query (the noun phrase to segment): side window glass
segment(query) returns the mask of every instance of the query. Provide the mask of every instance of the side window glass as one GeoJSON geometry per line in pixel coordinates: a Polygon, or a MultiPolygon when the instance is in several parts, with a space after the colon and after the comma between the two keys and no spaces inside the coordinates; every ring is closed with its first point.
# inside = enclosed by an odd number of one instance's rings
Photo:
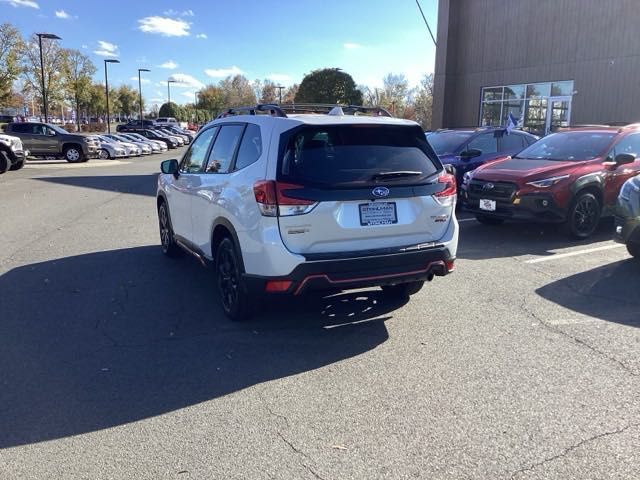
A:
{"type": "Polygon", "coordinates": [[[488,134],[482,134],[474,139],[468,144],[467,149],[475,149],[480,151],[484,154],[495,153],[497,152],[497,140],[493,133],[488,134]]]}
{"type": "Polygon", "coordinates": [[[244,129],[244,125],[225,125],[220,127],[220,132],[217,137],[211,150],[207,164],[206,173],[228,173],[230,169],[231,163],[244,129]]]}
{"type": "Polygon", "coordinates": [[[248,124],[245,130],[238,152],[235,166],[235,170],[238,170],[250,165],[258,160],[262,153],[262,140],[259,126],[254,124],[248,124]]]}
{"type": "Polygon", "coordinates": [[[619,143],[614,146],[613,153],[609,155],[612,157],[611,160],[615,160],[615,156],[622,153],[634,154],[637,159],[640,154],[640,134],[631,134],[633,135],[628,135],[622,139],[619,143]]]}
{"type": "Polygon", "coordinates": [[[512,133],[508,135],[503,135],[501,139],[502,145],[502,151],[507,152],[517,152],[523,148],[523,138],[520,134],[512,133]]]}
{"type": "Polygon", "coordinates": [[[38,135],[45,135],[45,125],[35,124],[33,126],[33,134],[38,135]]]}
{"type": "Polygon", "coordinates": [[[186,173],[197,173],[201,172],[205,161],[207,152],[212,139],[219,128],[215,127],[204,131],[196,138],[191,146],[184,156],[181,162],[181,172],[186,173]]]}

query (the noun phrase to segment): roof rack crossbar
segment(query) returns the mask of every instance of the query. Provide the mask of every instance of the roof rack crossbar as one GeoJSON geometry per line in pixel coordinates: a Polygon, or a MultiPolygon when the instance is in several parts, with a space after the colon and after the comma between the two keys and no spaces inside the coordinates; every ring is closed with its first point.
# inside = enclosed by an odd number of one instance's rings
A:
{"type": "Polygon", "coordinates": [[[235,107],[231,108],[220,114],[217,118],[222,118],[235,115],[257,115],[257,112],[267,112],[273,116],[285,118],[287,117],[286,113],[277,105],[271,104],[259,104],[254,106],[247,106],[235,107]]]}
{"type": "Polygon", "coordinates": [[[365,113],[388,117],[393,117],[387,110],[379,106],[373,107],[368,107],[356,105],[328,104],[297,103],[279,105],[273,104],[260,104],[253,106],[246,106],[230,108],[220,114],[217,118],[222,118],[235,115],[256,115],[260,112],[264,112],[277,117],[287,118],[287,113],[318,113],[327,114],[336,108],[340,108],[344,114],[348,114],[365,113]]]}

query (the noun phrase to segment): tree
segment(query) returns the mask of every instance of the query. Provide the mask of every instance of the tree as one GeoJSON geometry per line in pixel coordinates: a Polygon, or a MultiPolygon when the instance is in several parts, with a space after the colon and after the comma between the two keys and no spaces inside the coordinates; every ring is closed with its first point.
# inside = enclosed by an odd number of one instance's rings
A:
{"type": "Polygon", "coordinates": [[[279,102],[279,93],[276,87],[275,83],[269,80],[265,80],[263,84],[260,99],[260,103],[265,104],[274,104],[279,102]]]}
{"type": "Polygon", "coordinates": [[[177,119],[180,115],[179,107],[176,103],[172,102],[168,102],[161,105],[159,112],[159,117],[173,117],[177,119]]]}
{"type": "Polygon", "coordinates": [[[0,26],[0,106],[5,106],[11,101],[13,90],[13,84],[18,77],[21,70],[20,63],[21,50],[23,49],[23,41],[18,30],[12,24],[5,23],[0,26]]]}
{"type": "MultiPolygon", "coordinates": [[[[64,98],[63,79],[62,73],[65,60],[62,50],[55,41],[45,39],[42,43],[42,52],[44,67],[44,75],[46,92],[48,101],[54,104],[62,102],[64,98]]],[[[38,37],[34,34],[28,43],[24,44],[22,60],[23,68],[22,72],[25,80],[25,89],[29,92],[34,92],[41,100],[43,97],[42,85],[41,81],[42,75],[38,37]]]]}
{"type": "Polygon", "coordinates": [[[125,117],[130,118],[134,113],[139,112],[139,96],[137,91],[128,85],[122,85],[117,89],[116,94],[120,104],[120,111],[125,117]]]}
{"type": "Polygon", "coordinates": [[[327,68],[314,71],[304,77],[295,96],[295,103],[305,103],[354,104],[361,105],[363,101],[362,93],[356,88],[356,84],[351,76],[337,68],[327,68]]]}
{"type": "Polygon", "coordinates": [[[77,50],[64,50],[64,59],[62,72],[63,76],[63,84],[67,99],[71,101],[72,107],[76,113],[76,119],[78,131],[80,130],[80,104],[87,104],[90,98],[90,93],[91,77],[96,71],[96,67],[88,57],[77,50]]]}
{"type": "Polygon", "coordinates": [[[87,116],[93,116],[98,117],[102,115],[106,110],[106,106],[105,89],[104,85],[96,83],[92,83],[88,89],[88,99],[86,104],[87,116]]]}
{"type": "Polygon", "coordinates": [[[415,93],[414,99],[415,113],[416,121],[421,124],[423,128],[427,130],[431,129],[432,117],[433,93],[433,82],[434,78],[433,74],[426,74],[422,79],[415,93]]]}
{"type": "Polygon", "coordinates": [[[244,75],[236,75],[234,76],[230,76],[220,82],[219,87],[222,91],[224,108],[229,108],[256,104],[257,102],[256,96],[251,84],[244,75]]]}
{"type": "Polygon", "coordinates": [[[299,84],[295,84],[290,87],[286,89],[283,95],[283,103],[286,104],[293,104],[295,101],[295,97],[299,89],[299,84]]]}
{"type": "Polygon", "coordinates": [[[405,76],[401,74],[397,75],[390,73],[385,76],[383,80],[383,87],[382,92],[381,105],[390,110],[392,114],[401,116],[405,106],[408,94],[409,94],[408,82],[405,76]]]}

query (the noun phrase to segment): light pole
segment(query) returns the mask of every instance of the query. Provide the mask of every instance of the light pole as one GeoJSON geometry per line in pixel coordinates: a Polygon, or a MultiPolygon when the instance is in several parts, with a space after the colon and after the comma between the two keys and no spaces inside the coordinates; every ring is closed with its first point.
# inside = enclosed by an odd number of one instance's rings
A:
{"type": "Polygon", "coordinates": [[[168,103],[170,103],[170,84],[173,83],[177,83],[177,81],[175,80],[169,79],[167,80],[168,96],[168,103]]]}
{"type": "Polygon", "coordinates": [[[279,91],[279,104],[282,104],[282,89],[286,88],[285,87],[281,85],[278,85],[274,88],[277,88],[279,91]]]}
{"type": "Polygon", "coordinates": [[[42,38],[56,40],[61,40],[61,38],[55,34],[43,33],[35,33],[38,37],[39,45],[39,50],[41,70],[42,91],[43,101],[43,107],[44,111],[45,123],[48,123],[48,112],[46,91],[45,78],[43,57],[42,50],[42,38]]]}
{"type": "Polygon", "coordinates": [[[104,59],[105,78],[105,82],[106,102],[106,117],[108,133],[110,134],[110,128],[109,107],[109,89],[108,84],[107,63],[120,63],[120,61],[115,59],[104,59]]]}
{"type": "Polygon", "coordinates": [[[198,93],[200,92],[194,92],[194,100],[195,118],[195,122],[194,122],[197,126],[198,122],[198,106],[197,108],[198,100],[198,93]]]}
{"type": "Polygon", "coordinates": [[[140,126],[143,127],[144,126],[143,119],[143,112],[141,84],[141,72],[150,72],[150,70],[148,69],[138,69],[139,85],[139,110],[140,116],[139,118],[140,122],[140,126]]]}

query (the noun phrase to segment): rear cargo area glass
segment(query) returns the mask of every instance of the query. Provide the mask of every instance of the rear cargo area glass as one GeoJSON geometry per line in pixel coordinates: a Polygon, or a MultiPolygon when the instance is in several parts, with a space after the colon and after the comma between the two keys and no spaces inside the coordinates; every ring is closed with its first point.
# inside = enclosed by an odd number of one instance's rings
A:
{"type": "Polygon", "coordinates": [[[423,183],[441,168],[440,162],[426,140],[421,127],[361,125],[306,126],[298,128],[281,137],[278,179],[284,181],[297,184],[322,188],[331,187],[343,187],[348,188],[381,185],[417,185],[423,183]],[[379,175],[391,172],[400,174],[385,177],[379,175]]]}

